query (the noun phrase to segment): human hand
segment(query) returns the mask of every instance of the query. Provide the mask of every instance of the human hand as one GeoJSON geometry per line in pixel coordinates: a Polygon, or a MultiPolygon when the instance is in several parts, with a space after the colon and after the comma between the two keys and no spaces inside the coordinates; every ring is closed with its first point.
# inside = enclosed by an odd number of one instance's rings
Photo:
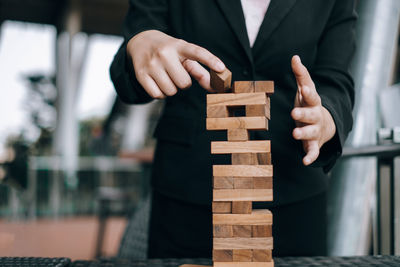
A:
{"type": "Polygon", "coordinates": [[[184,89],[190,87],[192,83],[191,76],[198,81],[201,86],[208,91],[212,91],[210,84],[210,74],[200,63],[217,72],[221,72],[225,70],[225,66],[222,61],[207,50],[199,46],[187,42],[183,40],[174,38],[159,31],[153,30],[148,30],[140,33],[134,36],[127,44],[127,54],[132,60],[134,66],[136,78],[150,96],[154,98],[163,98],[176,94],[178,89],[184,89]]]}
{"type": "Polygon", "coordinates": [[[336,127],[333,118],[327,109],[322,106],[320,97],[306,67],[302,64],[299,56],[294,56],[291,61],[292,69],[297,81],[298,89],[295,100],[294,108],[291,113],[292,118],[296,121],[296,127],[292,132],[294,139],[302,141],[304,150],[307,153],[303,159],[303,164],[307,166],[314,162],[318,158],[320,149],[322,145],[331,139],[334,135],[336,131],[336,127]]]}

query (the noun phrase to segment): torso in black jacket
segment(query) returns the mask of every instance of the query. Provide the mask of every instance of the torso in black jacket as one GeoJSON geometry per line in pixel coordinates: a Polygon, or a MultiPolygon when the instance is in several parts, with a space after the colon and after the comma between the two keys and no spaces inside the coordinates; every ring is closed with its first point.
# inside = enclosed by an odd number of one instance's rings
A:
{"type": "MultiPolygon", "coordinates": [[[[281,204],[296,201],[326,190],[328,180],[322,169],[329,170],[341,152],[342,146],[352,126],[352,109],[354,98],[353,82],[348,72],[348,67],[354,51],[354,24],[356,19],[353,0],[272,0],[254,45],[250,48],[243,14],[239,0],[131,0],[124,28],[125,41],[116,55],[110,70],[111,76],[118,94],[122,100],[128,103],[144,103],[151,100],[136,80],[130,61],[126,58],[126,43],[134,35],[145,30],[154,29],[162,31],[170,35],[204,47],[220,58],[233,73],[233,80],[275,80],[275,92],[271,99],[271,113],[270,130],[266,132],[257,132],[251,138],[271,140],[274,175],[274,204],[281,204]],[[311,168],[302,165],[303,150],[301,142],[293,140],[292,131],[295,125],[290,115],[294,103],[297,87],[290,65],[291,57],[296,54],[300,56],[303,63],[309,70],[323,104],[330,112],[335,122],[337,131],[335,137],[322,147],[320,156],[311,168]]],[[[212,164],[231,164],[228,156],[210,156],[210,140],[226,140],[226,132],[213,132],[205,130],[206,105],[206,91],[194,82],[192,87],[166,99],[165,109],[154,134],[158,140],[155,157],[152,181],[153,187],[157,190],[172,197],[199,204],[211,204],[212,164]]]]}

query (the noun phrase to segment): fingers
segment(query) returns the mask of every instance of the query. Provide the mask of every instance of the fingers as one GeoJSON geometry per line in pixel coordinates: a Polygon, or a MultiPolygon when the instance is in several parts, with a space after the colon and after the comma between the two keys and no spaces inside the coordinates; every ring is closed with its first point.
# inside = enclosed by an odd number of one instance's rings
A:
{"type": "Polygon", "coordinates": [[[306,155],[303,159],[303,163],[306,167],[307,166],[314,162],[318,158],[319,154],[319,146],[317,141],[311,141],[313,142],[308,142],[305,148],[306,154],[306,155]]]}
{"type": "Polygon", "coordinates": [[[165,70],[160,68],[160,69],[152,71],[150,75],[153,79],[163,94],[167,96],[171,96],[177,93],[177,89],[173,82],[166,71],[165,70]]]}
{"type": "Polygon", "coordinates": [[[320,132],[320,128],[316,125],[309,125],[302,127],[298,127],[294,129],[292,134],[295,139],[298,140],[319,140],[320,132]]]}
{"type": "Polygon", "coordinates": [[[206,90],[210,92],[214,92],[210,85],[210,73],[203,67],[197,62],[192,60],[186,59],[183,63],[183,65],[186,70],[193,78],[197,80],[200,85],[201,86],[206,90]]]}
{"type": "Polygon", "coordinates": [[[225,66],[221,60],[206,49],[196,45],[182,41],[183,42],[179,49],[180,55],[184,57],[180,59],[182,60],[188,59],[192,60],[197,61],[207,66],[211,69],[217,72],[221,72],[225,70],[225,66]]]}
{"type": "Polygon", "coordinates": [[[146,75],[137,75],[137,78],[139,82],[148,94],[153,98],[162,99],[166,97],[165,95],[160,89],[156,83],[150,76],[146,75]]]}
{"type": "Polygon", "coordinates": [[[172,80],[176,87],[183,89],[188,88],[192,85],[192,81],[188,73],[185,69],[184,67],[177,57],[174,57],[170,59],[165,59],[163,60],[163,64],[171,80],[172,80]]]}
{"type": "Polygon", "coordinates": [[[309,107],[301,108],[297,107],[292,110],[291,115],[292,117],[295,121],[307,124],[314,124],[318,123],[321,119],[320,109],[317,107],[309,107]]]}
{"type": "Polygon", "coordinates": [[[308,71],[306,67],[302,64],[299,56],[296,55],[292,57],[291,66],[292,66],[292,70],[295,76],[299,87],[307,86],[310,87],[314,87],[314,84],[308,71]]]}
{"type": "Polygon", "coordinates": [[[317,106],[321,105],[321,99],[315,88],[316,87],[312,87],[304,86],[301,89],[301,100],[303,105],[310,106],[317,106]]]}

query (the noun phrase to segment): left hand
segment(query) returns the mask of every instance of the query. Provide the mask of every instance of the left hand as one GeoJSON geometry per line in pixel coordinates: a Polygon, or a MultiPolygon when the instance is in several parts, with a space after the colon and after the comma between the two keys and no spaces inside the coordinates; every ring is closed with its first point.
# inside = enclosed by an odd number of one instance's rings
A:
{"type": "Polygon", "coordinates": [[[302,64],[299,56],[294,56],[291,61],[292,69],[297,81],[298,89],[295,100],[294,108],[291,113],[292,118],[296,121],[296,127],[292,132],[294,139],[302,141],[304,150],[307,153],[303,159],[303,164],[307,166],[314,162],[318,157],[320,152],[320,148],[335,135],[336,127],[333,118],[327,109],[322,106],[320,97],[306,67],[302,64]]]}

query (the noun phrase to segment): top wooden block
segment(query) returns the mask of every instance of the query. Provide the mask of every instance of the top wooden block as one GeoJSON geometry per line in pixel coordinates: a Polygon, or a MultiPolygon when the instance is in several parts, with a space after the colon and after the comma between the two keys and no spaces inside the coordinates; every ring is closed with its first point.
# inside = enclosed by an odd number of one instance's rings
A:
{"type": "Polygon", "coordinates": [[[233,85],[232,92],[235,93],[251,93],[255,92],[255,85],[254,81],[235,81],[233,85]]]}
{"type": "Polygon", "coordinates": [[[274,82],[272,81],[255,81],[255,92],[263,92],[268,94],[269,95],[273,94],[274,92],[274,82]]]}
{"type": "Polygon", "coordinates": [[[235,106],[258,105],[264,105],[268,104],[268,100],[267,96],[263,93],[243,93],[237,94],[231,93],[228,93],[224,94],[208,94],[207,97],[207,106],[235,106]]]}
{"type": "Polygon", "coordinates": [[[224,72],[218,73],[212,70],[210,70],[210,84],[211,88],[215,90],[216,92],[221,93],[228,91],[231,87],[232,74],[227,68],[223,71],[224,72]]]}
{"type": "Polygon", "coordinates": [[[239,93],[248,93],[261,92],[266,93],[270,95],[274,93],[274,82],[272,81],[235,81],[234,83],[232,92],[236,94],[239,93]]]}

